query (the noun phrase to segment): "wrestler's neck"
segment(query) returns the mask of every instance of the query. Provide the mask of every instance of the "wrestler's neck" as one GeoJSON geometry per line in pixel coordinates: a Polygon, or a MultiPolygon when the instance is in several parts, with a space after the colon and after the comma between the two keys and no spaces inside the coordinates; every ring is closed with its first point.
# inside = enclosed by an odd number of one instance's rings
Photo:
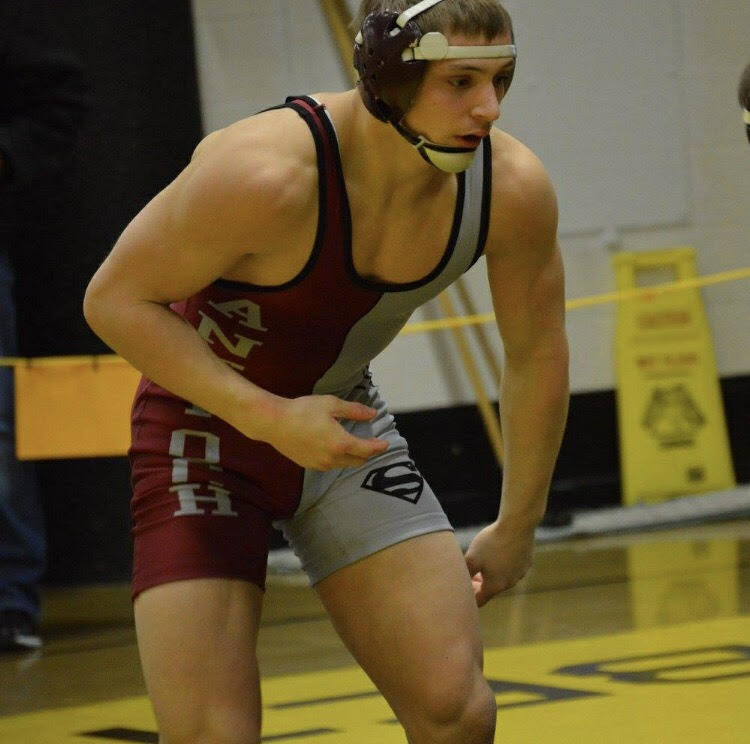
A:
{"type": "Polygon", "coordinates": [[[378,120],[367,111],[358,92],[355,88],[342,94],[340,100],[331,100],[332,115],[337,126],[345,172],[360,181],[374,184],[376,188],[396,189],[408,183],[411,189],[429,188],[454,179],[452,175],[441,171],[427,163],[419,154],[391,125],[378,120]],[[343,125],[339,128],[339,116],[343,125]]]}

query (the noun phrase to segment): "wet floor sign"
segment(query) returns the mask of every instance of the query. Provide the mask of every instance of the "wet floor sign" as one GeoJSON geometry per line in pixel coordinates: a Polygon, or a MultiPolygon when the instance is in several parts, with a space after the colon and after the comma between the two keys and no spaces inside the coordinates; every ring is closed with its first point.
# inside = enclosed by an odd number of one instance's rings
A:
{"type": "MultiPolygon", "coordinates": [[[[699,288],[690,287],[674,291],[657,291],[618,303],[616,340],[617,400],[624,504],[659,502],[677,496],[735,487],[735,481],[711,335],[699,288]]],[[[669,250],[619,253],[613,258],[618,290],[629,290],[654,284],[693,279],[696,275],[694,250],[688,246],[669,250]]]]}
{"type": "MultiPolygon", "coordinates": [[[[486,650],[486,672],[497,699],[499,712],[497,742],[523,744],[530,742],[577,744],[601,741],[603,735],[616,744],[737,744],[750,740],[750,617],[737,617],[591,638],[486,650]]],[[[264,742],[302,742],[312,744],[403,744],[405,739],[389,708],[359,668],[348,668],[267,679],[264,683],[264,742]]],[[[0,740],[5,744],[121,744],[125,742],[157,742],[155,723],[145,696],[96,704],[0,718],[0,740]]]]}

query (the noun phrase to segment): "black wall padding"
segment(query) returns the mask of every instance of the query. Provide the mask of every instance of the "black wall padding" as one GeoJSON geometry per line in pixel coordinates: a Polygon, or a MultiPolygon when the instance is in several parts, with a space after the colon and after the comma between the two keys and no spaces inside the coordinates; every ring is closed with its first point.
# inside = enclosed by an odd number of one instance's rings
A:
{"type": "MultiPolygon", "coordinates": [[[[110,352],[86,326],[81,314],[82,297],[87,282],[129,220],[185,166],[202,133],[190,1],[68,0],[51,3],[59,31],[67,31],[69,45],[84,65],[89,84],[90,112],[80,139],[74,170],[59,184],[30,204],[24,248],[17,258],[17,291],[21,348],[24,356],[46,356],[110,352]]],[[[39,464],[38,470],[48,518],[49,550],[48,583],[108,580],[128,577],[130,560],[128,471],[124,457],[111,459],[51,461],[39,464]]]]}

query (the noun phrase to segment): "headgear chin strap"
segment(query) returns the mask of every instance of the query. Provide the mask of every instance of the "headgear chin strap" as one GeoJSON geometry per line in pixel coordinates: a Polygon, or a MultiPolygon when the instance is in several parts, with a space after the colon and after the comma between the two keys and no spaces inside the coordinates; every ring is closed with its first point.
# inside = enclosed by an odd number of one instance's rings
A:
{"type": "Polygon", "coordinates": [[[415,148],[422,158],[435,167],[446,172],[455,173],[461,172],[469,168],[474,159],[477,148],[464,148],[444,146],[434,143],[423,136],[412,133],[400,122],[391,122],[397,131],[415,148]]]}
{"type": "Polygon", "coordinates": [[[367,15],[355,39],[354,54],[354,65],[359,74],[358,89],[368,111],[380,120],[390,123],[419,153],[427,162],[443,171],[454,173],[464,171],[472,164],[477,148],[451,147],[436,144],[424,137],[410,131],[404,126],[403,119],[414,101],[428,62],[445,59],[516,58],[516,45],[451,46],[443,33],[435,32],[423,33],[413,18],[443,0],[422,0],[398,15],[391,11],[380,11],[367,15]]]}

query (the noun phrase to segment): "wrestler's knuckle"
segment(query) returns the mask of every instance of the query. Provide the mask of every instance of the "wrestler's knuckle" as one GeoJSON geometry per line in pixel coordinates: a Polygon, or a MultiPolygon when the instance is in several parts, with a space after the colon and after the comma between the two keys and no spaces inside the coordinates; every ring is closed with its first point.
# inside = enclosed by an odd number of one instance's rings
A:
{"type": "Polygon", "coordinates": [[[341,457],[347,455],[350,447],[348,442],[341,441],[339,442],[334,442],[331,448],[331,454],[341,457]]]}
{"type": "Polygon", "coordinates": [[[319,458],[318,469],[323,470],[329,470],[333,468],[335,463],[334,457],[332,454],[328,453],[319,458]]]}

